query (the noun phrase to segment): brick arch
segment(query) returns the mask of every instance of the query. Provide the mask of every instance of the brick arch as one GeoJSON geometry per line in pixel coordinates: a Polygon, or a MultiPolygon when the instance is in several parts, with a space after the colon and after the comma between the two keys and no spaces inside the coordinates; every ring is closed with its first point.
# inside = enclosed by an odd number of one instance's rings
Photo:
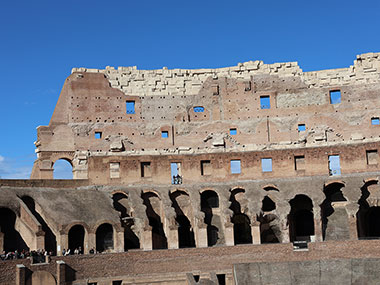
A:
{"type": "Polygon", "coordinates": [[[324,188],[336,183],[336,184],[340,184],[343,185],[344,188],[346,185],[346,183],[342,180],[330,180],[332,181],[328,181],[324,183],[324,188]]]}
{"type": "Polygon", "coordinates": [[[102,220],[100,220],[95,223],[95,224],[90,227],[91,233],[96,233],[97,230],[101,225],[106,224],[110,224],[113,228],[115,230],[118,232],[123,231],[122,227],[121,227],[120,223],[116,223],[113,221],[106,219],[102,220]]]}
{"type": "Polygon", "coordinates": [[[88,234],[90,231],[90,227],[84,222],[80,221],[76,221],[69,224],[65,224],[67,225],[62,226],[62,228],[60,232],[62,234],[68,234],[71,228],[77,225],[79,225],[83,226],[84,230],[85,230],[85,234],[88,234]]]}
{"type": "Polygon", "coordinates": [[[189,196],[190,196],[190,192],[187,190],[183,188],[175,188],[177,189],[173,189],[169,191],[170,194],[174,194],[175,192],[180,191],[184,192],[189,196]]]}
{"type": "Polygon", "coordinates": [[[126,196],[128,200],[129,198],[129,193],[128,193],[123,190],[115,190],[111,192],[111,196],[115,195],[116,194],[122,194],[126,196]]]}
{"type": "Polygon", "coordinates": [[[160,195],[158,191],[149,189],[145,190],[141,190],[143,191],[140,193],[144,194],[149,193],[155,194],[160,200],[162,200],[160,195]]]}

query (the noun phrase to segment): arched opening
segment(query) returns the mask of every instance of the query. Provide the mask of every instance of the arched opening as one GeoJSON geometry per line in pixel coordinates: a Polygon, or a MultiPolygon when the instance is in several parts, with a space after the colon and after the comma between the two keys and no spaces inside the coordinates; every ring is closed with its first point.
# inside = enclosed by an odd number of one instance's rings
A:
{"type": "Polygon", "coordinates": [[[13,211],[7,208],[0,208],[0,251],[4,250],[6,252],[11,252],[16,250],[20,252],[23,250],[29,250],[29,249],[19,232],[15,230],[16,215],[13,211]],[[2,249],[1,247],[2,244],[2,249]]]}
{"type": "Polygon", "coordinates": [[[240,244],[247,244],[252,243],[251,223],[249,217],[242,213],[242,207],[247,205],[248,201],[245,197],[245,189],[235,189],[231,192],[230,201],[231,203],[230,208],[233,212],[233,217],[232,215],[231,222],[233,223],[234,235],[234,241],[235,245],[240,244]]]}
{"type": "Polygon", "coordinates": [[[291,210],[289,216],[288,215],[290,240],[293,241],[311,241],[312,237],[315,234],[314,229],[314,221],[312,200],[308,196],[304,195],[296,195],[290,202],[291,210]]]}
{"type": "Polygon", "coordinates": [[[71,255],[72,253],[73,255],[76,248],[80,253],[83,253],[84,246],[84,242],[85,232],[84,227],[81,225],[75,225],[69,230],[68,237],[69,243],[68,243],[71,255]]]}
{"type": "Polygon", "coordinates": [[[348,215],[343,202],[347,201],[343,194],[342,189],[345,185],[342,183],[333,183],[324,187],[323,191],[326,197],[321,206],[322,234],[323,240],[340,240],[349,239],[349,234],[348,215]]]}
{"type": "Polygon", "coordinates": [[[140,248],[140,244],[138,236],[133,232],[132,228],[134,224],[134,220],[131,216],[130,212],[128,209],[128,198],[126,194],[122,193],[115,193],[112,198],[113,198],[113,205],[114,209],[120,212],[120,218],[121,224],[124,229],[124,250],[126,251],[130,249],[136,249],[140,248]]]}
{"type": "Polygon", "coordinates": [[[56,255],[56,250],[57,244],[55,235],[45,221],[41,216],[36,210],[34,199],[29,196],[23,196],[21,199],[25,204],[34,216],[42,226],[42,228],[45,233],[45,239],[44,237],[45,245],[45,250],[52,253],[54,255],[56,255]]]}
{"type": "Polygon", "coordinates": [[[380,191],[380,187],[377,180],[372,180],[365,183],[361,189],[362,194],[359,200],[359,209],[357,213],[357,223],[358,239],[371,239],[380,238],[379,225],[379,217],[378,215],[380,207],[376,206],[372,206],[367,199],[371,197],[372,192],[376,198],[378,192],[380,191]]]}
{"type": "Polygon", "coordinates": [[[98,252],[102,252],[106,251],[109,252],[114,249],[113,234],[113,229],[112,225],[108,223],[104,223],[97,228],[96,233],[96,249],[98,252]]]}
{"type": "Polygon", "coordinates": [[[178,190],[173,193],[170,193],[170,198],[172,202],[172,205],[175,210],[176,214],[176,221],[178,225],[178,240],[179,248],[195,247],[194,232],[190,220],[188,219],[192,217],[192,209],[189,197],[187,193],[183,191],[178,190]]]}
{"type": "Polygon", "coordinates": [[[221,221],[219,215],[213,214],[216,212],[219,214],[219,200],[218,196],[216,192],[211,190],[206,190],[201,193],[201,211],[205,213],[204,223],[207,225],[207,234],[208,246],[213,246],[217,244],[222,242],[221,232],[218,230],[222,228],[221,227],[221,221]]]}
{"type": "Polygon", "coordinates": [[[53,166],[53,175],[54,179],[73,179],[73,175],[72,162],[67,159],[60,159],[56,161],[53,166]]]}
{"type": "Polygon", "coordinates": [[[146,212],[149,222],[149,224],[152,228],[152,249],[167,249],[168,245],[167,244],[167,240],[163,226],[161,217],[162,209],[161,201],[158,196],[154,193],[150,192],[147,192],[142,194],[143,203],[146,207],[146,212]]]}
{"type": "Polygon", "coordinates": [[[279,224],[279,220],[275,213],[273,212],[276,208],[276,204],[269,196],[265,196],[262,202],[261,214],[258,220],[260,221],[260,236],[262,244],[271,243],[279,243],[281,239],[281,232],[279,224]]]}

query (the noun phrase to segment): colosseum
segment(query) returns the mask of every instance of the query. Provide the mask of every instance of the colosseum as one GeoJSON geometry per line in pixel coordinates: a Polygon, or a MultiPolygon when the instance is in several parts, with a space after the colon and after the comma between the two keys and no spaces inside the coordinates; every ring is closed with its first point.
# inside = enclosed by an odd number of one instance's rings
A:
{"type": "Polygon", "coordinates": [[[103,69],[74,68],[64,84],[49,125],[37,127],[36,158],[29,180],[0,180],[0,249],[3,253],[0,262],[0,284],[90,284],[94,285],[149,284],[380,284],[380,189],[379,185],[380,115],[380,52],[357,55],[352,66],[338,69],[303,72],[297,62],[266,64],[261,61],[244,62],[232,67],[213,69],[175,69],[139,70],[135,67],[107,67],[103,69]],[[73,180],[53,179],[54,164],[63,159],[72,165],[73,180]],[[20,258],[20,253],[47,251],[43,256],[20,258]],[[13,258],[3,258],[12,252],[13,258]]]}

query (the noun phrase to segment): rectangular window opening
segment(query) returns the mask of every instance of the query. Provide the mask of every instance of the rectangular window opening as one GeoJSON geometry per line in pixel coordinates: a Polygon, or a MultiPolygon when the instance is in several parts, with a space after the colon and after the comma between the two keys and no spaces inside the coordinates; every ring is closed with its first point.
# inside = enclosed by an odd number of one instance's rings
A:
{"type": "Polygon", "coordinates": [[[204,112],[204,107],[200,106],[195,107],[193,108],[194,112],[200,113],[204,112]]]}
{"type": "Polygon", "coordinates": [[[329,161],[329,175],[332,176],[341,175],[340,162],[340,156],[338,155],[331,155],[328,157],[329,161]]]}
{"type": "Polygon", "coordinates": [[[305,158],[302,154],[302,156],[295,156],[294,159],[295,166],[295,170],[305,170],[305,158]]]}
{"type": "Polygon", "coordinates": [[[298,132],[301,132],[306,131],[306,127],[305,124],[298,124],[298,132]]]}
{"type": "Polygon", "coordinates": [[[230,128],[230,135],[237,135],[237,129],[235,128],[230,128]]]}
{"type": "Polygon", "coordinates": [[[380,125],[380,121],[379,117],[374,117],[372,118],[371,119],[371,124],[374,125],[380,125]]]}
{"type": "Polygon", "coordinates": [[[329,92],[330,94],[330,103],[332,104],[336,104],[341,103],[341,91],[339,90],[333,90],[329,92]]]}
{"type": "Polygon", "coordinates": [[[135,101],[126,101],[126,113],[129,114],[135,114],[135,101]]]}
{"type": "Polygon", "coordinates": [[[149,162],[141,162],[141,177],[151,177],[151,163],[149,162]]]}
{"type": "Polygon", "coordinates": [[[210,160],[202,160],[201,163],[201,175],[203,176],[207,175],[211,175],[211,164],[210,160]]]}
{"type": "Polygon", "coordinates": [[[230,162],[231,174],[240,174],[241,172],[241,161],[239,160],[231,160],[230,162]]]}
{"type": "Polygon", "coordinates": [[[262,168],[262,172],[272,172],[272,158],[262,158],[261,161],[262,168]]]}
{"type": "Polygon", "coordinates": [[[225,274],[217,274],[217,278],[218,282],[219,285],[225,285],[226,283],[226,278],[225,274]]]}
{"type": "Polygon", "coordinates": [[[172,184],[182,184],[181,167],[181,163],[179,162],[172,162],[171,165],[171,178],[172,184]]]}
{"type": "Polygon", "coordinates": [[[114,280],[116,281],[112,281],[112,285],[122,285],[122,280],[114,280]]]}
{"type": "Polygon", "coordinates": [[[270,103],[270,96],[260,96],[260,108],[263,109],[269,109],[271,108],[270,103]]]}
{"type": "Polygon", "coordinates": [[[102,137],[102,132],[95,132],[95,139],[101,139],[102,137]]]}
{"type": "Polygon", "coordinates": [[[169,131],[162,131],[161,133],[161,137],[164,138],[168,138],[169,137],[168,132],[169,131]]]}
{"type": "Polygon", "coordinates": [[[366,152],[367,164],[370,165],[377,165],[378,163],[378,151],[376,150],[367,150],[366,152]]]}

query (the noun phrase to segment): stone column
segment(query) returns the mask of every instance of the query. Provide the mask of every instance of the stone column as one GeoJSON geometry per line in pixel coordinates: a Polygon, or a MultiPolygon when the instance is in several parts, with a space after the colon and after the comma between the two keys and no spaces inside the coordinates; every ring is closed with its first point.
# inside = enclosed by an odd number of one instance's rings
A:
{"type": "Polygon", "coordinates": [[[178,226],[176,225],[171,225],[167,228],[169,228],[168,233],[167,242],[168,240],[168,249],[178,249],[179,247],[179,241],[178,230],[178,226]]]}
{"type": "Polygon", "coordinates": [[[66,283],[65,277],[66,275],[66,266],[65,262],[61,260],[57,260],[56,263],[57,263],[56,267],[57,265],[57,285],[65,285],[66,283]]]}
{"type": "Polygon", "coordinates": [[[261,239],[260,226],[260,222],[253,220],[253,223],[252,221],[251,225],[252,243],[255,244],[261,244],[261,239]]]}
{"type": "Polygon", "coordinates": [[[152,230],[151,226],[145,226],[143,230],[141,235],[141,239],[142,239],[140,243],[143,250],[152,250],[152,230]]]}
{"type": "Polygon", "coordinates": [[[0,230],[0,251],[2,252],[4,249],[4,232],[3,234],[0,230]]]}
{"type": "Polygon", "coordinates": [[[234,233],[233,224],[230,222],[226,222],[225,225],[225,242],[226,246],[233,246],[235,244],[234,241],[234,233]]]}
{"type": "Polygon", "coordinates": [[[124,252],[124,231],[115,231],[114,244],[114,251],[117,252],[124,252]]]}
{"type": "Polygon", "coordinates": [[[208,247],[207,230],[207,225],[203,223],[199,222],[198,223],[198,227],[196,241],[196,246],[200,248],[203,248],[208,247]]]}
{"type": "Polygon", "coordinates": [[[42,230],[36,233],[36,248],[39,249],[45,249],[45,234],[42,230]]]}
{"type": "Polygon", "coordinates": [[[68,248],[68,236],[69,235],[60,233],[57,237],[57,255],[60,256],[62,255],[62,250],[65,249],[67,250],[68,248]]]}
{"type": "Polygon", "coordinates": [[[96,249],[96,234],[91,232],[90,231],[87,235],[87,240],[85,237],[84,244],[84,248],[83,250],[84,254],[88,254],[91,249],[92,248],[96,249]]]}
{"type": "Polygon", "coordinates": [[[278,203],[276,212],[278,213],[277,215],[279,219],[279,224],[281,232],[281,242],[284,243],[289,243],[290,241],[290,237],[288,221],[288,215],[290,212],[291,208],[289,203],[285,201],[281,203],[278,203]]]}
{"type": "Polygon", "coordinates": [[[319,242],[323,241],[322,230],[322,223],[321,218],[317,217],[319,218],[314,217],[314,224],[315,238],[315,242],[319,242]]]}
{"type": "Polygon", "coordinates": [[[356,203],[351,203],[347,205],[346,206],[347,214],[348,218],[349,232],[350,240],[358,240],[358,234],[357,215],[356,217],[358,210],[359,212],[359,205],[356,203]]]}
{"type": "Polygon", "coordinates": [[[17,264],[16,267],[16,285],[25,285],[26,283],[26,267],[22,264],[17,264]]]}

